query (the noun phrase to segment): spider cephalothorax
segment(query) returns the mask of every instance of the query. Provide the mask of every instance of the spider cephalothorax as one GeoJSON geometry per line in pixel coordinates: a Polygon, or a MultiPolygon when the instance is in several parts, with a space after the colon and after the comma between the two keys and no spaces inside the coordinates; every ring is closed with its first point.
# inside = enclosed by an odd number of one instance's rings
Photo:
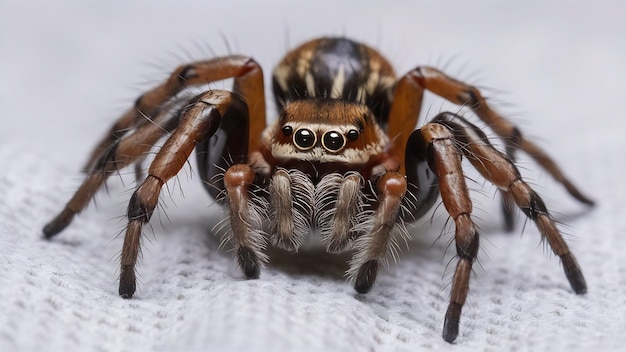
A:
{"type": "MultiPolygon", "coordinates": [[[[233,55],[181,66],[166,81],[138,98],[132,108],[120,118],[93,151],[85,168],[88,176],[59,215],[43,228],[47,239],[62,231],[87,204],[109,175],[133,163],[139,184],[128,204],[128,221],[121,258],[119,295],[129,299],[136,292],[135,271],[143,225],[151,220],[162,186],[180,171],[195,147],[199,173],[208,192],[228,209],[232,244],[240,267],[247,278],[258,278],[268,243],[287,250],[297,250],[307,237],[316,232],[329,252],[355,251],[348,270],[358,292],[367,293],[374,284],[380,263],[395,250],[393,229],[405,230],[402,225],[427,213],[439,195],[455,226],[455,242],[458,259],[442,336],[451,343],[457,336],[461,311],[469,289],[470,272],[478,252],[479,235],[472,219],[472,204],[460,162],[465,156],[481,175],[501,189],[504,204],[517,204],[537,226],[551,248],[560,257],[567,278],[576,294],[587,292],[583,274],[540,197],[524,182],[512,160],[517,149],[525,151],[561,183],[573,197],[586,204],[594,203],[575,188],[548,155],[521,134],[518,128],[490,108],[477,89],[449,77],[432,67],[417,67],[397,79],[390,63],[372,48],[345,38],[321,38],[305,43],[287,54],[275,69],[272,84],[280,116],[267,127],[262,68],[251,58],[233,55]],[[443,112],[417,130],[424,89],[455,103],[467,106],[506,142],[506,154],[495,149],[481,130],[457,114],[443,112]],[[184,89],[234,77],[233,91],[209,90],[190,100],[181,93],[184,89]],[[140,163],[163,136],[166,141],[151,162],[145,177],[140,163]]],[[[512,209],[504,206],[508,226],[512,225],[512,209]]]]}
{"type": "Polygon", "coordinates": [[[336,170],[350,170],[361,171],[369,164],[377,162],[384,153],[388,142],[387,136],[377,124],[372,114],[368,108],[360,104],[334,99],[303,99],[287,104],[278,120],[264,131],[262,141],[265,148],[264,156],[270,163],[288,168],[304,164],[315,165],[319,173],[321,168],[336,170]]]}

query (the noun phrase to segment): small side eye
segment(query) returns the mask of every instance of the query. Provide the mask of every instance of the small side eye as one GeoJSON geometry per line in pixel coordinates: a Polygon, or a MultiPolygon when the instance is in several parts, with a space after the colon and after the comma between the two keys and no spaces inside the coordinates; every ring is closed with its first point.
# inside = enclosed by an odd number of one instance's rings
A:
{"type": "Polygon", "coordinates": [[[317,138],[313,131],[303,128],[296,131],[293,136],[293,142],[299,149],[303,150],[307,150],[311,148],[316,144],[317,138]]]}
{"type": "Polygon", "coordinates": [[[290,126],[287,125],[282,128],[282,133],[286,136],[290,136],[293,132],[293,128],[290,126]]]}
{"type": "Polygon", "coordinates": [[[358,138],[360,134],[359,131],[352,129],[354,130],[349,130],[346,136],[349,141],[356,141],[358,138]]]}
{"type": "Polygon", "coordinates": [[[345,146],[346,142],[342,134],[338,132],[334,131],[328,131],[323,135],[322,142],[323,147],[327,150],[331,152],[335,152],[341,150],[345,146]]]}

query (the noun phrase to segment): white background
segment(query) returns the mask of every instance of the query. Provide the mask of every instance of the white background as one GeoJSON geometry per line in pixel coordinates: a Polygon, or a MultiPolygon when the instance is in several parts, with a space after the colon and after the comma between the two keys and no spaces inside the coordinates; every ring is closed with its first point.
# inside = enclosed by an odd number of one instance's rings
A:
{"type": "MultiPolygon", "coordinates": [[[[378,2],[277,1],[79,2],[0,1],[0,313],[0,350],[248,350],[432,350],[476,351],[481,350],[616,350],[626,343],[626,265],[623,260],[626,250],[624,102],[626,74],[626,6],[619,1],[479,2],[382,1],[378,2]],[[434,65],[485,90],[491,102],[555,157],[574,182],[599,203],[591,210],[577,203],[529,159],[521,156],[520,168],[559,221],[586,275],[590,294],[580,298],[572,293],[556,258],[541,246],[534,224],[520,222],[513,234],[504,233],[494,188],[475,177],[475,216],[483,235],[468,302],[464,310],[457,346],[449,346],[440,337],[449,291],[452,232],[447,227],[438,241],[446,218],[441,209],[411,229],[414,239],[398,264],[382,272],[374,289],[366,296],[357,295],[343,277],[347,258],[312,251],[294,255],[274,253],[260,280],[244,281],[226,249],[218,249],[219,239],[209,233],[216,220],[216,208],[200,187],[193,162],[170,184],[145,240],[138,293],[132,301],[117,297],[116,271],[126,204],[133,186],[132,176],[113,178],[97,200],[51,243],[41,240],[41,227],[60,210],[82,178],[79,170],[93,144],[143,90],[161,81],[179,63],[216,54],[241,53],[254,56],[269,74],[275,62],[293,45],[320,35],[344,35],[372,44],[388,56],[401,73],[421,64],[434,65]]],[[[429,98],[423,112],[424,120],[451,106],[429,98]]]]}

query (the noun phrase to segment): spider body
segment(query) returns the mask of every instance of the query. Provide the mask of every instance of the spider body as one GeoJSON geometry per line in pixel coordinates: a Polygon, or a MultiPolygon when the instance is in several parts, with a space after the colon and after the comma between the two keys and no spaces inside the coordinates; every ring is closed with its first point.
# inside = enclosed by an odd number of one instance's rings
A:
{"type": "MultiPolygon", "coordinates": [[[[487,179],[501,190],[506,204],[516,203],[537,225],[554,252],[561,258],[567,278],[576,293],[586,293],[585,278],[539,196],[523,181],[512,161],[517,148],[527,152],[577,199],[591,205],[592,201],[577,190],[545,153],[522,135],[518,128],[491,109],[478,90],[429,67],[418,67],[397,79],[391,64],[376,50],[346,38],[321,38],[305,43],[288,53],[274,69],[272,84],[279,113],[277,120],[266,126],[263,72],[252,58],[234,55],[179,66],[167,81],[142,95],[131,109],[120,118],[93,151],[85,168],[88,176],[61,213],[43,229],[47,239],[57,234],[84,208],[109,175],[134,163],[139,184],[128,205],[128,224],[122,251],[119,294],[128,299],[135,293],[135,267],[140,245],[142,226],[150,220],[162,186],[180,171],[195,147],[199,173],[207,191],[229,210],[230,239],[239,265],[247,278],[259,278],[267,244],[295,252],[312,232],[319,233],[323,245],[332,253],[354,250],[348,273],[359,293],[368,292],[374,284],[379,266],[395,249],[394,228],[405,234],[404,223],[425,215],[439,196],[455,225],[455,240],[458,259],[442,336],[451,343],[457,337],[461,310],[468,292],[470,272],[478,251],[479,235],[471,218],[472,206],[460,161],[464,156],[487,179]],[[506,154],[495,149],[482,131],[459,115],[444,112],[417,130],[424,89],[458,104],[466,104],[506,142],[506,154]],[[234,77],[233,91],[209,90],[189,100],[183,93],[186,88],[234,77]],[[167,135],[167,139],[144,175],[140,166],[153,144],[167,135]]],[[[511,210],[505,207],[509,222],[511,210]]]]}

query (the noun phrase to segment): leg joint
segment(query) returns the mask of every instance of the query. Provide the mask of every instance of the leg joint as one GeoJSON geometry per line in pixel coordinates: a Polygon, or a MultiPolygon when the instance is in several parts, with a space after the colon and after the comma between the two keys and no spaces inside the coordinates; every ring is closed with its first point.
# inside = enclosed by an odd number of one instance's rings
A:
{"type": "Polygon", "coordinates": [[[129,221],[139,221],[146,224],[150,219],[157,204],[162,183],[158,178],[150,175],[146,179],[138,189],[133,193],[128,206],[127,214],[129,221]]]}

